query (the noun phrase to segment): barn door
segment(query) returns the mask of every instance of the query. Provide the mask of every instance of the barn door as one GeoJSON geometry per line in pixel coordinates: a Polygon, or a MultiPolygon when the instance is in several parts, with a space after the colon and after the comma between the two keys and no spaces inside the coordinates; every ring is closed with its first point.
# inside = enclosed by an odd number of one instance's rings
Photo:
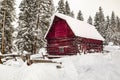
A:
{"type": "Polygon", "coordinates": [[[64,47],[59,47],[59,53],[64,53],[64,47]]]}
{"type": "Polygon", "coordinates": [[[81,44],[78,44],[77,47],[79,53],[83,52],[81,50],[81,44]]]}

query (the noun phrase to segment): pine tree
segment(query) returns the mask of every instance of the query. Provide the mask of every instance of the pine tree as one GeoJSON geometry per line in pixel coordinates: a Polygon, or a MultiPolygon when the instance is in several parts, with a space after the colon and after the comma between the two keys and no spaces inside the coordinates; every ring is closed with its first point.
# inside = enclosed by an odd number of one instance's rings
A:
{"type": "Polygon", "coordinates": [[[115,40],[117,39],[116,34],[116,26],[115,17],[115,13],[113,11],[111,15],[110,24],[111,32],[109,33],[113,34],[111,36],[111,40],[115,45],[115,40]]]}
{"type": "Polygon", "coordinates": [[[58,8],[57,9],[59,13],[65,14],[65,7],[64,0],[60,0],[58,3],[58,8]]]}
{"type": "Polygon", "coordinates": [[[106,25],[107,27],[106,28],[108,29],[110,25],[110,20],[109,16],[107,16],[106,25]]]}
{"type": "Polygon", "coordinates": [[[37,28],[38,34],[37,39],[40,41],[38,42],[37,43],[38,48],[44,47],[45,46],[45,42],[44,37],[45,34],[48,29],[48,28],[50,25],[51,17],[54,11],[54,7],[53,0],[40,0],[42,1],[38,0],[37,4],[38,3],[41,3],[37,5],[41,7],[38,8],[39,13],[38,14],[39,16],[38,29],[37,28]]]}
{"type": "Polygon", "coordinates": [[[71,15],[71,12],[68,1],[66,1],[65,4],[65,14],[69,16],[71,15]]]}
{"type": "Polygon", "coordinates": [[[81,11],[79,10],[77,17],[77,19],[83,21],[84,19],[81,11]]]}
{"type": "Polygon", "coordinates": [[[25,51],[23,50],[30,52],[34,51],[33,50],[34,38],[33,30],[34,32],[36,25],[36,21],[35,23],[36,19],[37,11],[36,7],[37,7],[35,2],[37,1],[35,0],[22,0],[22,1],[19,7],[21,12],[20,11],[19,18],[18,24],[19,22],[18,31],[17,42],[16,43],[18,47],[18,49],[21,51],[25,51]]]}
{"type": "Polygon", "coordinates": [[[118,32],[120,32],[120,19],[117,15],[116,20],[116,27],[118,32]]]}
{"type": "Polygon", "coordinates": [[[119,28],[120,30],[119,26],[120,28],[119,21],[120,23],[119,18],[120,17],[115,17],[115,13],[113,12],[112,11],[111,18],[111,24],[110,22],[111,25],[112,35],[111,39],[114,44],[116,45],[120,45],[120,39],[119,41],[120,37],[120,33],[119,28]]]}
{"type": "Polygon", "coordinates": [[[37,4],[38,2],[39,4],[38,5],[38,9],[39,21],[39,25],[42,29],[44,36],[50,24],[51,17],[54,11],[54,7],[53,0],[38,0],[37,4]],[[40,7],[39,8],[39,6],[40,6],[40,7]]]}
{"type": "Polygon", "coordinates": [[[99,26],[98,28],[99,24],[99,14],[100,13],[96,12],[94,20],[94,27],[95,25],[98,31],[99,26]]]}
{"type": "Polygon", "coordinates": [[[88,23],[92,25],[92,17],[90,15],[87,21],[88,23]]]}
{"type": "Polygon", "coordinates": [[[75,12],[71,11],[70,16],[74,18],[75,16],[74,17],[74,13],[75,12]]]}
{"type": "Polygon", "coordinates": [[[100,6],[99,8],[99,31],[101,35],[105,38],[106,38],[106,34],[105,25],[105,20],[102,8],[100,6]]]}
{"type": "Polygon", "coordinates": [[[110,22],[113,32],[113,34],[116,30],[116,23],[115,18],[115,14],[116,13],[112,12],[111,17],[111,22],[110,22]]]}
{"type": "Polygon", "coordinates": [[[94,21],[95,23],[93,24],[97,27],[96,28],[99,32],[105,39],[106,35],[105,31],[106,33],[105,28],[105,20],[103,12],[101,7],[99,7],[99,12],[96,13],[94,21]]]}
{"type": "Polygon", "coordinates": [[[99,12],[96,12],[96,14],[94,20],[95,23],[94,24],[99,31],[100,26],[99,28],[98,26],[105,21],[104,15],[101,7],[99,7],[99,12]]]}
{"type": "Polygon", "coordinates": [[[0,20],[1,22],[0,23],[3,23],[4,22],[3,18],[5,13],[5,21],[4,25],[5,23],[4,28],[4,53],[11,53],[12,47],[12,43],[13,39],[12,38],[12,34],[14,30],[12,23],[14,21],[15,21],[16,16],[15,15],[15,9],[14,4],[15,6],[15,0],[4,0],[1,2],[0,13],[0,20]]]}
{"type": "Polygon", "coordinates": [[[104,15],[102,9],[102,7],[99,7],[99,20],[100,22],[104,22],[105,20],[104,15]]]}
{"type": "Polygon", "coordinates": [[[115,14],[112,10],[111,19],[111,24],[115,24],[115,14]]]}
{"type": "Polygon", "coordinates": [[[112,11],[111,17],[110,19],[108,15],[106,20],[105,20],[103,12],[101,7],[99,7],[99,12],[96,13],[94,21],[94,26],[95,24],[96,28],[100,33],[106,40],[105,39],[106,44],[108,42],[112,42],[116,45],[120,45],[120,31],[119,33],[120,27],[120,21],[119,17],[115,17],[115,13],[113,12],[112,11]]]}
{"type": "Polygon", "coordinates": [[[109,16],[107,16],[106,23],[105,27],[106,25],[106,38],[105,38],[107,42],[105,43],[110,42],[111,42],[111,38],[112,34],[111,33],[110,20],[109,16]]]}
{"type": "Polygon", "coordinates": [[[52,0],[23,0],[20,5],[20,8],[21,12],[19,16],[19,21],[18,34],[17,39],[18,39],[16,44],[18,45],[18,49],[22,50],[20,51],[24,51],[24,50],[31,53],[35,53],[36,49],[38,49],[44,46],[45,42],[43,38],[45,33],[48,28],[50,20],[51,15],[52,15],[53,10],[54,6],[53,8],[53,4],[52,0]]]}

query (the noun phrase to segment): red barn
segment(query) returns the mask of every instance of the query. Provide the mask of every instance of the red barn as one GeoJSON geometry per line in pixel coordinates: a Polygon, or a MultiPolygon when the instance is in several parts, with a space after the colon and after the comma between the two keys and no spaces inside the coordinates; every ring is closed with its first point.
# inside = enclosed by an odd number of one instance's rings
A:
{"type": "Polygon", "coordinates": [[[45,36],[45,38],[47,41],[47,50],[48,54],[53,55],[74,55],[78,53],[83,52],[85,53],[90,51],[101,52],[103,49],[103,43],[104,39],[98,32],[95,27],[89,24],[79,20],[77,20],[68,16],[58,13],[57,13],[55,14],[54,14],[51,24],[45,36]]]}

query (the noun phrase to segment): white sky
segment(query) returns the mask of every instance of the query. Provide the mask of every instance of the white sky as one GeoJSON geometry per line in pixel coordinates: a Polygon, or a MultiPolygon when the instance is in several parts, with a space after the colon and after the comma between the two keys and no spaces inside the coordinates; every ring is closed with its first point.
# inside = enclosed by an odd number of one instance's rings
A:
{"type": "MultiPolygon", "coordinates": [[[[114,11],[116,15],[118,15],[120,18],[120,0],[66,0],[69,2],[70,6],[70,7],[74,12],[76,15],[80,9],[81,10],[83,14],[84,18],[86,18],[87,19],[90,14],[92,17],[93,17],[98,10],[100,5],[103,9],[105,16],[108,15],[112,16],[111,15],[111,12],[114,11]]],[[[57,6],[58,5],[58,1],[60,0],[54,0],[54,5],[57,6]]]]}
{"type": "MultiPolygon", "coordinates": [[[[70,5],[71,10],[73,10],[75,14],[75,17],[80,9],[81,10],[85,19],[87,19],[89,16],[90,14],[93,18],[95,14],[98,10],[100,5],[102,7],[104,12],[105,16],[110,15],[111,15],[111,12],[114,11],[116,15],[118,15],[120,18],[120,0],[68,0],[68,1],[70,5]]],[[[58,3],[59,0],[53,0],[54,2],[55,7],[57,7],[58,3]]],[[[18,6],[18,4],[19,4],[21,0],[16,0],[18,6]]],[[[17,11],[17,15],[19,13],[18,9],[17,11]]]]}

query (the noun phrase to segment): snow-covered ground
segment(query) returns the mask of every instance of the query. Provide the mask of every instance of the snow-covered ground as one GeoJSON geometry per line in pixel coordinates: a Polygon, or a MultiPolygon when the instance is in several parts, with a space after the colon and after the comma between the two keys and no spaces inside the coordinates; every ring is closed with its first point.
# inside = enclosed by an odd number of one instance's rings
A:
{"type": "Polygon", "coordinates": [[[120,80],[120,47],[110,45],[112,46],[106,46],[105,49],[107,51],[109,51],[109,53],[92,53],[83,55],[69,56],[58,59],[54,59],[53,61],[63,62],[62,63],[61,68],[57,68],[56,66],[61,64],[53,63],[35,63],[29,66],[27,66],[25,62],[20,61],[20,60],[17,62],[13,60],[12,62],[6,62],[6,64],[2,65],[0,65],[0,80],[120,80]]]}

